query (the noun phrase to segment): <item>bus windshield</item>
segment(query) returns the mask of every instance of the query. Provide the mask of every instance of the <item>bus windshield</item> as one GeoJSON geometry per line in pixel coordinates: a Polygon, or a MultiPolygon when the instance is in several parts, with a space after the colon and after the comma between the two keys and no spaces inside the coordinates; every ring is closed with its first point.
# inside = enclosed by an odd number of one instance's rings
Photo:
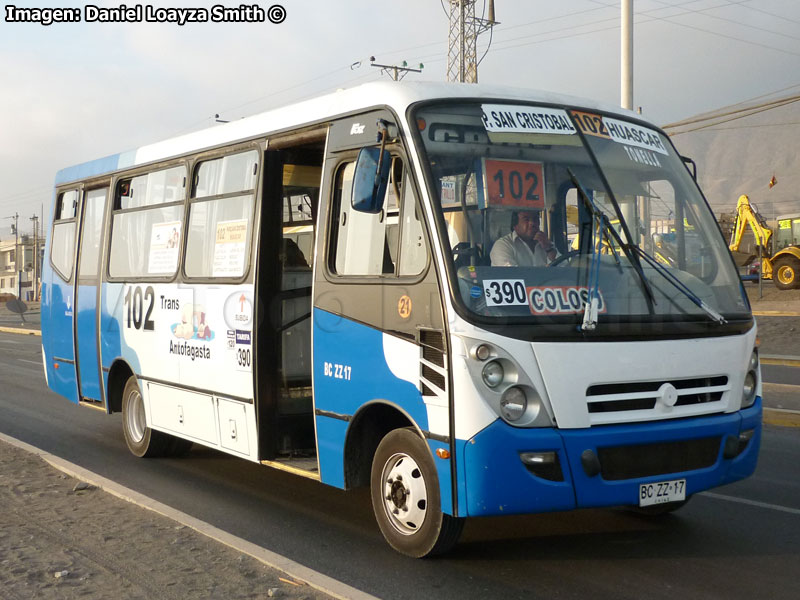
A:
{"type": "Polygon", "coordinates": [[[479,318],[581,323],[591,298],[597,297],[596,321],[694,321],[747,316],[748,310],[739,279],[714,218],[678,154],[664,134],[646,125],[605,114],[516,103],[464,102],[421,105],[412,115],[423,144],[441,239],[449,245],[456,301],[479,318]]]}

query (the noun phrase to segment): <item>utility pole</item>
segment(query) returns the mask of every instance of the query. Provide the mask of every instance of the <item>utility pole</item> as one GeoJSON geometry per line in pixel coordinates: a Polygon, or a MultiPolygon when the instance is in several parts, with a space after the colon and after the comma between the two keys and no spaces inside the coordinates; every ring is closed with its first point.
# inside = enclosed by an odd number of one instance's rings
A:
{"type": "Polygon", "coordinates": [[[7,218],[14,219],[14,224],[12,227],[15,237],[14,263],[17,276],[17,299],[20,300],[21,289],[20,274],[21,276],[19,253],[19,244],[18,221],[19,215],[15,211],[15,215],[7,218]]]}
{"type": "Polygon", "coordinates": [[[621,106],[626,109],[633,110],[633,0],[622,0],[621,5],[621,106]]]}
{"type": "Polygon", "coordinates": [[[405,60],[399,65],[387,65],[375,63],[376,58],[373,56],[370,57],[370,66],[380,68],[382,73],[385,72],[389,74],[394,81],[400,81],[410,72],[420,73],[424,67],[423,63],[419,63],[419,68],[413,68],[406,66],[409,64],[405,60]]]}
{"type": "Polygon", "coordinates": [[[450,7],[449,18],[449,29],[447,81],[454,82],[478,83],[477,61],[477,40],[478,36],[498,24],[495,20],[494,5],[494,0],[489,0],[488,14],[486,19],[475,17],[475,5],[477,0],[449,0],[450,7]]]}
{"type": "Polygon", "coordinates": [[[34,241],[32,257],[33,261],[33,282],[32,287],[33,295],[33,299],[35,302],[39,295],[38,286],[38,217],[35,213],[30,219],[33,223],[33,227],[34,241]]]}

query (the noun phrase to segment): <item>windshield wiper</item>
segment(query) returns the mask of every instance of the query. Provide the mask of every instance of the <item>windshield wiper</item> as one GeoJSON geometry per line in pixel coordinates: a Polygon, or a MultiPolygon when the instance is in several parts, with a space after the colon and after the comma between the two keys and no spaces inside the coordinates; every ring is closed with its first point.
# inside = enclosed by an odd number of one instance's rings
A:
{"type": "Polygon", "coordinates": [[[696,305],[709,315],[715,321],[721,325],[727,323],[726,319],[714,309],[708,305],[685,284],[678,279],[667,267],[658,262],[657,259],[638,246],[631,246],[636,254],[647,262],[652,268],[658,272],[670,283],[696,305]]]}
{"type": "MultiPolygon", "coordinates": [[[[624,243],[618,233],[611,224],[606,214],[598,208],[583,187],[571,168],[567,168],[568,175],[575,186],[582,201],[593,218],[598,221],[619,265],[619,261],[612,243],[608,239],[610,235],[622,250],[637,274],[644,291],[650,314],[655,314],[654,307],[656,303],[655,295],[649,282],[646,277],[636,254],[632,249],[638,249],[638,246],[624,243]]],[[[582,330],[591,330],[595,328],[597,322],[598,302],[594,289],[590,289],[590,301],[586,306],[582,330]]],[[[592,260],[597,260],[599,265],[599,256],[596,250],[592,260]]],[[[624,223],[620,214],[620,224],[624,223]]]]}

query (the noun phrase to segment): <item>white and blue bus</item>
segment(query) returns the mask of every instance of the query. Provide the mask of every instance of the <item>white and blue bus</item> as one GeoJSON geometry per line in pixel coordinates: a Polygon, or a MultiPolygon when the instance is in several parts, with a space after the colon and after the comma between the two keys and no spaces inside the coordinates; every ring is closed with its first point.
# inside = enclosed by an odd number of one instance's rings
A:
{"type": "Polygon", "coordinates": [[[632,113],[582,99],[497,86],[384,83],[362,86],[59,171],[45,259],[42,322],[44,364],[49,387],[75,403],[122,415],[124,437],[133,455],[147,457],[182,454],[195,443],[344,489],[369,485],[377,524],[390,545],[415,558],[443,552],[455,545],[466,518],[617,505],[656,515],[679,508],[695,493],[747,477],[755,470],[761,434],[761,385],[754,319],[724,239],[688,168],[664,133],[632,113]],[[496,260],[495,244],[529,255],[527,261],[496,260]]]}

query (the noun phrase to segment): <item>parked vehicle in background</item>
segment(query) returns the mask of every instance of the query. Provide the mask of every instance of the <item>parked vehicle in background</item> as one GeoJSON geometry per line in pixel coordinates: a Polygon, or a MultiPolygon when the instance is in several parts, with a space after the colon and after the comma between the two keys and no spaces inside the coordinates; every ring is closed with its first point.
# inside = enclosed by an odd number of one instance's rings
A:
{"type": "MultiPolygon", "coordinates": [[[[741,195],[738,201],[729,247],[739,265],[751,267],[753,260],[759,257],[760,246],[760,270],[762,278],[773,281],[778,288],[783,290],[800,288],[800,213],[780,216],[777,220],[778,227],[777,233],[773,238],[773,231],[766,223],[762,216],[753,208],[747,195],[741,195]],[[750,248],[748,252],[741,252],[743,238],[748,228],[754,236],[755,246],[750,248]]],[[[752,275],[752,267],[747,272],[752,275]]]]}

